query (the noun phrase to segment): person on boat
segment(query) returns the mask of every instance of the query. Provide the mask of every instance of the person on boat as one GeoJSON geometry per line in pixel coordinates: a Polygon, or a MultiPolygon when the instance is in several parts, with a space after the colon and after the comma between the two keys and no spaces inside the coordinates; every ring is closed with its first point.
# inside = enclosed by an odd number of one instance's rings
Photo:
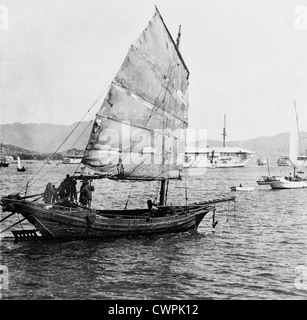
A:
{"type": "Polygon", "coordinates": [[[80,196],[79,201],[81,205],[87,208],[88,208],[91,206],[92,196],[92,192],[94,188],[91,186],[90,185],[88,180],[85,180],[82,184],[81,188],[80,189],[80,196]]]}
{"type": "Polygon", "coordinates": [[[239,187],[242,187],[242,184],[240,183],[239,187]]]}
{"type": "Polygon", "coordinates": [[[289,181],[293,180],[292,179],[292,176],[290,172],[289,177],[289,181]]]}
{"type": "Polygon", "coordinates": [[[76,189],[77,182],[75,178],[72,178],[70,182],[71,183],[70,188],[70,201],[75,202],[77,202],[77,187],[76,189]]]}
{"type": "Polygon", "coordinates": [[[45,189],[43,197],[44,202],[47,204],[51,203],[54,192],[54,190],[53,190],[51,182],[48,182],[45,189]]]}
{"type": "Polygon", "coordinates": [[[65,195],[68,199],[70,197],[71,193],[72,180],[69,174],[67,174],[66,177],[63,182],[64,182],[64,185],[65,195]]]}
{"type": "Polygon", "coordinates": [[[58,195],[58,189],[54,186],[56,185],[52,185],[52,188],[54,192],[52,196],[52,203],[54,203],[58,201],[59,200],[58,195]]]}
{"type": "Polygon", "coordinates": [[[65,189],[65,185],[64,181],[62,181],[59,186],[58,189],[58,196],[60,199],[64,199],[66,196],[65,189]]]}
{"type": "Polygon", "coordinates": [[[156,204],[153,202],[152,201],[150,198],[147,202],[148,209],[151,210],[157,210],[158,209],[156,204]]]}
{"type": "Polygon", "coordinates": [[[85,201],[84,197],[83,192],[82,192],[84,188],[86,185],[87,180],[85,178],[82,182],[80,189],[79,201],[81,205],[84,205],[85,201]]]}
{"type": "Polygon", "coordinates": [[[117,167],[118,175],[120,176],[124,176],[124,167],[122,163],[122,159],[120,157],[117,165],[117,167]]]}

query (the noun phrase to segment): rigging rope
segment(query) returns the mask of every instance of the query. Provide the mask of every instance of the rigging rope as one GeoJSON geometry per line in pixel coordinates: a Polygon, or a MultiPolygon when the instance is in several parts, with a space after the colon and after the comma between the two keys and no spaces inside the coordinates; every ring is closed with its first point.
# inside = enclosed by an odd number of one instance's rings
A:
{"type": "MultiPolygon", "coordinates": [[[[56,150],[57,151],[54,151],[50,158],[51,160],[53,157],[65,143],[73,133],[76,130],[87,115],[98,102],[105,93],[106,89],[107,91],[108,86],[105,86],[102,90],[97,97],[95,101],[89,108],[86,113],[85,113],[81,119],[70,133],[64,140],[56,150]]],[[[41,171],[47,164],[47,162],[45,162],[42,167],[38,169],[38,170],[33,176],[27,183],[29,184],[30,182],[34,180],[34,179],[41,171]]],[[[25,188],[25,186],[23,186],[21,190],[17,193],[21,193],[25,188]]],[[[86,127],[84,131],[86,130],[90,123],[92,123],[93,120],[91,120],[89,124],[86,127]]],[[[80,139],[81,135],[80,135],[73,145],[80,139]]],[[[33,185],[33,184],[34,183],[30,184],[33,185]]],[[[51,170],[48,172],[49,173],[51,170]]]]}
{"type": "Polygon", "coordinates": [[[134,184],[132,182],[131,185],[130,191],[128,195],[127,202],[126,200],[125,208],[123,209],[127,209],[128,204],[131,194],[134,184]]]}

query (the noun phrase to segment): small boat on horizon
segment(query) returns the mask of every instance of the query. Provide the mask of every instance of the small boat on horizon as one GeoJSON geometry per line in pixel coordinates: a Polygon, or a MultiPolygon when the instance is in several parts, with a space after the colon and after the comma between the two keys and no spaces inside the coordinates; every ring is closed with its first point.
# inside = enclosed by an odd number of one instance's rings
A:
{"type": "Polygon", "coordinates": [[[3,150],[3,145],[1,142],[0,153],[0,167],[8,167],[10,163],[13,159],[11,156],[7,156],[6,154],[3,150]]]}
{"type": "Polygon", "coordinates": [[[279,157],[277,161],[278,166],[289,166],[289,156],[287,156],[283,155],[279,157]]]}
{"type": "Polygon", "coordinates": [[[267,160],[261,159],[263,158],[258,158],[256,162],[258,166],[263,166],[267,164],[267,160]]]}
{"type": "Polygon", "coordinates": [[[17,156],[17,162],[18,166],[17,164],[17,170],[18,172],[22,172],[26,171],[26,168],[23,166],[21,166],[21,161],[19,156],[17,156]]]}
{"type": "Polygon", "coordinates": [[[240,184],[239,186],[232,186],[230,187],[231,191],[251,191],[255,189],[255,187],[245,187],[240,184]]]}

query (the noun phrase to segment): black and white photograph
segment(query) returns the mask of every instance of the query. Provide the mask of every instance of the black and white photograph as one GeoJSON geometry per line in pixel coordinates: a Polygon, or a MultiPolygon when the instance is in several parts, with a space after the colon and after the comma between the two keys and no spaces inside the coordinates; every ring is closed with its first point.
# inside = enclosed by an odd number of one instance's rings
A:
{"type": "Polygon", "coordinates": [[[103,302],[102,317],[134,317],[191,316],[204,318],[207,313],[205,300],[307,300],[307,0],[0,0],[0,300],[99,300],[103,302]]]}

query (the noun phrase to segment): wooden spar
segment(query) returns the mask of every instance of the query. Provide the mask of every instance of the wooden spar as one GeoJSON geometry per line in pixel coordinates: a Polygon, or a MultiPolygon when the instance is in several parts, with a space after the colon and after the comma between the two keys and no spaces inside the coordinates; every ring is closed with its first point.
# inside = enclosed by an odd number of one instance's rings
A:
{"type": "Polygon", "coordinates": [[[179,29],[177,38],[176,42],[176,46],[178,50],[179,48],[181,34],[181,25],[179,25],[179,29]]]}
{"type": "Polygon", "coordinates": [[[37,222],[37,223],[41,225],[44,230],[48,232],[46,233],[49,233],[54,239],[55,237],[55,236],[45,225],[34,216],[32,216],[37,222]]]}
{"type": "Polygon", "coordinates": [[[20,199],[22,200],[35,197],[38,196],[42,196],[45,194],[43,193],[39,193],[41,194],[36,194],[23,197],[20,199]]]}
{"type": "Polygon", "coordinates": [[[165,186],[166,180],[164,179],[165,180],[161,180],[160,196],[159,205],[159,206],[163,206],[164,205],[165,193],[165,186]]]}
{"type": "MultiPolygon", "coordinates": [[[[162,180],[161,180],[160,197],[159,201],[159,205],[162,206],[164,205],[165,193],[165,184],[166,180],[164,179],[162,180]]],[[[162,167],[164,166],[165,162],[165,136],[163,136],[162,139],[162,167]]]]}
{"type": "Polygon", "coordinates": [[[267,163],[268,173],[269,178],[270,176],[270,172],[269,161],[267,158],[267,163]]]}
{"type": "Polygon", "coordinates": [[[27,219],[25,218],[24,218],[20,220],[8,227],[0,232],[0,234],[3,233],[14,226],[22,222],[23,221],[27,219]]]}
{"type": "Polygon", "coordinates": [[[218,203],[231,201],[235,201],[236,197],[230,197],[228,198],[223,198],[213,199],[205,201],[194,203],[190,205],[202,205],[213,204],[218,203]]]}
{"type": "Polygon", "coordinates": [[[81,180],[88,179],[92,180],[95,179],[99,179],[108,178],[108,175],[106,174],[98,174],[90,175],[86,175],[80,174],[82,175],[74,175],[73,177],[77,180],[81,180]]]}
{"type": "Polygon", "coordinates": [[[0,224],[1,223],[7,219],[11,216],[15,214],[16,213],[12,213],[2,219],[0,220],[0,224]]]}
{"type": "Polygon", "coordinates": [[[165,206],[167,202],[167,197],[169,184],[169,180],[167,180],[166,188],[165,195],[165,206]]]}
{"type": "Polygon", "coordinates": [[[223,147],[227,146],[226,145],[226,134],[227,136],[226,131],[226,116],[224,113],[224,122],[223,135],[222,133],[223,139],[223,147]]]}

